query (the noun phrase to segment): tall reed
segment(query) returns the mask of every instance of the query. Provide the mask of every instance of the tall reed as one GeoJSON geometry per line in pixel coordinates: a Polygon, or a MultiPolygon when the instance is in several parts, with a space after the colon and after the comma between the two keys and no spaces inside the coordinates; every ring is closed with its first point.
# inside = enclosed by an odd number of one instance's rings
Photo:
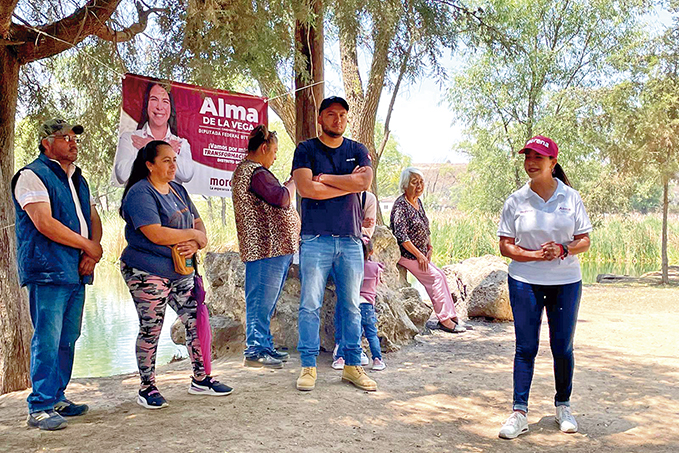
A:
{"type": "MultiPolygon", "coordinates": [[[[646,215],[632,214],[606,216],[599,221],[591,234],[592,246],[588,252],[580,256],[582,262],[660,265],[661,219],[659,215],[652,214],[646,215]]],[[[428,211],[430,222],[432,244],[434,248],[433,261],[439,265],[445,265],[476,256],[487,254],[499,255],[497,232],[498,217],[479,213],[470,213],[453,210],[428,211]]],[[[206,250],[218,252],[238,249],[232,202],[227,199],[225,205],[225,224],[222,224],[221,202],[214,198],[212,210],[202,197],[194,196],[194,202],[207,228],[209,244],[206,250]]],[[[124,237],[124,223],[115,211],[101,213],[105,231],[102,241],[105,261],[112,263],[117,261],[126,244],[124,237]]],[[[670,263],[679,263],[679,218],[675,216],[670,218],[668,251],[670,263]]]]}

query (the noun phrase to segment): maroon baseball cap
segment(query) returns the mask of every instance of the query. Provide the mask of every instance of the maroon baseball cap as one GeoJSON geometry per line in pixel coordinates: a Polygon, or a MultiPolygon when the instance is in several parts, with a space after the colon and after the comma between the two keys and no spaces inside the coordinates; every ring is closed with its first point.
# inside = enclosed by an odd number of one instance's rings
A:
{"type": "Polygon", "coordinates": [[[540,154],[545,156],[549,156],[555,158],[558,156],[558,147],[556,143],[551,139],[544,136],[539,135],[534,137],[527,141],[523,148],[519,152],[519,154],[524,153],[530,149],[535,151],[540,154]]]}

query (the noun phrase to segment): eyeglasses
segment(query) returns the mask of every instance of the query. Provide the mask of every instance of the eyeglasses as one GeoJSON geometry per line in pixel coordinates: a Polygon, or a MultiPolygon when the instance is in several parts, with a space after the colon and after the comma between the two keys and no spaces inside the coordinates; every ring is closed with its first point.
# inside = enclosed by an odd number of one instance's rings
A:
{"type": "Polygon", "coordinates": [[[66,135],[51,135],[47,137],[60,138],[62,138],[64,141],[69,142],[76,142],[74,143],[79,144],[83,141],[81,137],[66,135]]]}

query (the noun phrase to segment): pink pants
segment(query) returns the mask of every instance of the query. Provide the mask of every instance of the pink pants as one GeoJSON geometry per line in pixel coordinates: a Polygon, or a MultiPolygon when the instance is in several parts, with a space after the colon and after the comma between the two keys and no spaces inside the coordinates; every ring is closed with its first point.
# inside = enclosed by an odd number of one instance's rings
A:
{"type": "Polygon", "coordinates": [[[423,271],[419,268],[418,261],[401,257],[398,263],[412,273],[415,278],[423,285],[432,302],[437,318],[441,321],[457,318],[457,315],[451,293],[448,286],[445,274],[431,262],[428,265],[428,271],[423,271]]]}

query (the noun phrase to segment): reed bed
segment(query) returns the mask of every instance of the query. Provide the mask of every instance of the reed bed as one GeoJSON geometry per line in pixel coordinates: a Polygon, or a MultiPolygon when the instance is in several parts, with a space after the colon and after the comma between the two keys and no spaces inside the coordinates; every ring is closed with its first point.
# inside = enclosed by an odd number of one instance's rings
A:
{"type": "MultiPolygon", "coordinates": [[[[660,216],[655,214],[642,215],[637,213],[625,215],[609,215],[596,220],[591,237],[592,245],[588,252],[580,256],[581,262],[660,265],[661,253],[661,232],[662,220],[660,216]]],[[[432,242],[434,249],[433,262],[442,265],[472,257],[487,254],[499,255],[498,242],[496,234],[499,217],[476,213],[469,213],[451,210],[429,212],[431,224],[432,242]]],[[[668,223],[668,254],[670,263],[679,263],[679,217],[671,216],[668,223]]]]}
{"type": "MultiPolygon", "coordinates": [[[[581,261],[587,263],[610,263],[660,265],[661,249],[661,216],[654,214],[607,215],[597,220],[591,236],[592,244],[590,251],[580,256],[581,261]]],[[[433,261],[439,266],[460,261],[470,257],[488,254],[499,255],[497,235],[498,217],[475,212],[465,212],[447,209],[429,211],[432,242],[434,248],[433,261]]],[[[224,214],[225,224],[222,223],[221,202],[213,202],[211,210],[206,201],[197,196],[193,199],[207,227],[209,243],[207,251],[219,252],[238,249],[232,202],[226,199],[224,214]]],[[[116,263],[126,244],[124,237],[124,222],[115,211],[102,212],[104,231],[102,242],[105,262],[116,263]]],[[[669,226],[668,252],[670,263],[679,263],[679,216],[670,217],[669,226]]]]}

